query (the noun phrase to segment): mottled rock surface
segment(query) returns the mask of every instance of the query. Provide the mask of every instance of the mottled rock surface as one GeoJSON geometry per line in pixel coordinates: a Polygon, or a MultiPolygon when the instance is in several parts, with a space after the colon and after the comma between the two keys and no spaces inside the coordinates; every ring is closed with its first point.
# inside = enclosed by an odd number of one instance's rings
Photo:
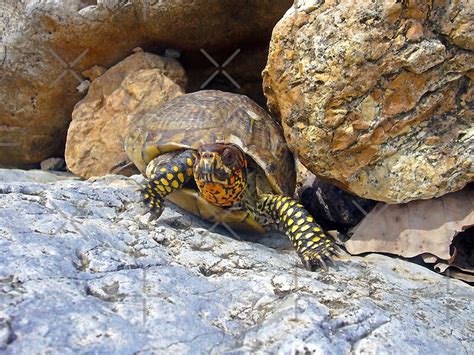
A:
{"type": "Polygon", "coordinates": [[[34,179],[35,174],[2,170],[0,175],[0,349],[6,354],[28,354],[32,352],[131,353],[135,352],[202,353],[303,353],[309,351],[331,354],[351,353],[407,353],[468,354],[474,351],[472,336],[473,288],[461,282],[443,277],[420,266],[386,256],[344,257],[328,272],[308,272],[302,269],[299,260],[284,239],[275,235],[261,238],[259,243],[233,239],[227,234],[173,208],[166,209],[161,219],[153,225],[147,225],[137,202],[136,182],[142,177],[129,178],[112,176],[87,181],[67,180],[58,181],[55,174],[39,182],[34,179]]]}
{"type": "MultiPolygon", "coordinates": [[[[224,56],[224,60],[238,48],[251,48],[256,45],[267,46],[273,26],[291,5],[292,0],[237,0],[96,0],[56,0],[52,1],[34,0],[27,1],[1,0],[0,5],[0,26],[3,30],[0,46],[0,63],[1,79],[0,102],[4,103],[0,110],[0,142],[19,144],[23,149],[14,148],[10,145],[1,147],[0,166],[30,166],[52,156],[59,156],[63,153],[67,129],[74,106],[84,95],[88,82],[81,73],[87,69],[100,67],[109,68],[130,54],[133,48],[139,46],[162,54],[166,48],[175,48],[200,59],[207,69],[214,66],[199,52],[202,47],[214,56],[218,54],[224,56]]],[[[252,72],[259,75],[262,68],[253,66],[252,72]]]]}
{"type": "Polygon", "coordinates": [[[41,170],[50,171],[64,171],[66,167],[65,160],[61,158],[53,157],[42,161],[40,164],[41,170]]]}
{"type": "Polygon", "coordinates": [[[306,0],[287,12],[274,29],[267,66],[264,72],[264,87],[270,109],[280,115],[291,149],[299,154],[300,161],[315,174],[335,182],[361,197],[393,203],[434,197],[463,188],[474,176],[472,158],[474,154],[473,99],[474,37],[467,35],[474,32],[474,7],[467,2],[395,1],[318,1],[306,0]]]}
{"type": "Polygon", "coordinates": [[[133,122],[130,117],[138,112],[159,106],[170,99],[183,94],[186,81],[186,76],[183,69],[176,60],[147,53],[139,52],[118,63],[93,81],[85,98],[76,105],[72,115],[72,121],[68,130],[65,155],[68,168],[74,173],[85,178],[113,173],[117,173],[119,168],[128,160],[123,147],[123,138],[129,131],[129,127],[133,122]]]}

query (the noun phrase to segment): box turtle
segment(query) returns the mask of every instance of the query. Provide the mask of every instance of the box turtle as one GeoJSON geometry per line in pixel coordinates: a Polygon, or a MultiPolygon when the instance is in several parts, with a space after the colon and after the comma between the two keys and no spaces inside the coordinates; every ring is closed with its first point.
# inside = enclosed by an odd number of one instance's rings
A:
{"type": "Polygon", "coordinates": [[[205,90],[179,96],[152,110],[143,113],[135,117],[132,128],[125,140],[125,150],[128,156],[147,179],[143,192],[143,199],[152,220],[162,215],[165,197],[186,210],[206,220],[217,221],[231,228],[264,232],[274,228],[286,233],[307,269],[312,269],[318,266],[326,268],[326,264],[338,250],[336,244],[320,227],[302,205],[290,197],[294,193],[296,177],[294,159],[286,144],[281,127],[260,107],[246,96],[213,90],[205,90]]]}

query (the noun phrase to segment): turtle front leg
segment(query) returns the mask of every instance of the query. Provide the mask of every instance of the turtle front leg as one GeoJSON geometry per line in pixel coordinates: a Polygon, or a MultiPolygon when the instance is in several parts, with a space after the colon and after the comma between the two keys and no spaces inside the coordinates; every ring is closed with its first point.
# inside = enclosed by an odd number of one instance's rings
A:
{"type": "Polygon", "coordinates": [[[309,213],[303,206],[293,199],[289,197],[269,194],[263,194],[259,199],[257,203],[257,213],[268,219],[272,220],[291,240],[306,269],[310,270],[319,265],[327,270],[326,261],[332,261],[332,256],[339,254],[340,249],[335,243],[333,239],[326,235],[320,226],[315,222],[313,217],[309,213]]]}
{"type": "Polygon", "coordinates": [[[150,214],[149,222],[161,216],[164,208],[164,198],[172,192],[181,188],[193,175],[193,166],[195,158],[194,151],[190,150],[186,150],[178,155],[169,162],[159,162],[159,159],[154,159],[148,164],[147,171],[148,179],[143,191],[143,200],[150,214]]]}

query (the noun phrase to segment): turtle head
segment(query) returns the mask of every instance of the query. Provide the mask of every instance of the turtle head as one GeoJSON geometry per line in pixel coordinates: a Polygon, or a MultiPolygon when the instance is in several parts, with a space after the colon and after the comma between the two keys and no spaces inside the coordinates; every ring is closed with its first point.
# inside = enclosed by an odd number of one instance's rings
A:
{"type": "Polygon", "coordinates": [[[220,206],[231,206],[240,200],[242,192],[244,191],[247,184],[246,180],[247,170],[247,162],[245,154],[241,149],[232,144],[208,144],[199,146],[193,170],[195,180],[200,191],[204,198],[213,204],[220,206]]]}

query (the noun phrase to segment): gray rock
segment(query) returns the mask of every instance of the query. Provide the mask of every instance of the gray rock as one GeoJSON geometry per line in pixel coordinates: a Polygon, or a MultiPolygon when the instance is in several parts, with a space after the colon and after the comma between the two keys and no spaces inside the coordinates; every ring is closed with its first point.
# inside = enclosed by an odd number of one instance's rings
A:
{"type": "Polygon", "coordinates": [[[57,171],[64,170],[66,166],[65,160],[61,158],[55,158],[54,157],[43,160],[40,165],[41,166],[41,170],[52,171],[57,171]]]}
{"type": "Polygon", "coordinates": [[[40,170],[33,170],[11,169],[8,170],[0,169],[1,172],[0,177],[0,182],[22,182],[26,185],[28,182],[47,183],[54,182],[62,180],[70,180],[72,179],[79,180],[80,178],[67,172],[50,171],[48,172],[40,170]]]}
{"type": "MultiPolygon", "coordinates": [[[[38,182],[33,176],[30,181],[15,181],[8,176],[16,172],[0,170],[0,349],[8,354],[51,353],[212,353],[279,353],[284,354],[310,352],[334,354],[349,353],[419,353],[468,354],[474,351],[472,318],[474,290],[462,282],[441,276],[415,264],[381,255],[369,255],[365,257],[342,257],[329,272],[306,272],[295,254],[285,243],[275,243],[279,247],[269,247],[270,236],[262,238],[263,244],[246,241],[249,236],[241,235],[240,241],[207,224],[172,207],[165,210],[163,217],[151,225],[146,224],[147,216],[142,216],[137,189],[142,178],[111,176],[86,181],[64,180],[51,183],[38,182]]],[[[280,240],[285,238],[276,234],[273,239],[280,240]]]]}

